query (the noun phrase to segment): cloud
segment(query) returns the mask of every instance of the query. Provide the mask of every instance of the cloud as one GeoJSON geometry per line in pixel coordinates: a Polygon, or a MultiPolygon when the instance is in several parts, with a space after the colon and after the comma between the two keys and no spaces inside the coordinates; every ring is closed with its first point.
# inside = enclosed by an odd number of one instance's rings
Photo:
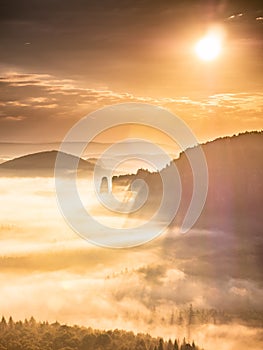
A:
{"type": "MultiPolygon", "coordinates": [[[[51,95],[64,95],[73,97],[77,96],[82,103],[94,101],[94,102],[115,101],[115,103],[128,102],[137,102],[154,103],[162,105],[177,104],[182,106],[187,105],[201,108],[217,106],[223,106],[228,108],[237,107],[237,104],[241,105],[241,109],[251,109],[258,108],[259,104],[262,108],[262,93],[260,92],[247,93],[243,92],[237,93],[224,93],[212,95],[204,99],[194,100],[184,96],[179,98],[166,97],[156,98],[148,96],[138,96],[125,92],[116,92],[103,88],[85,88],[80,86],[79,83],[73,80],[65,79],[58,79],[50,75],[44,74],[20,74],[15,72],[6,74],[0,78],[2,84],[5,84],[10,87],[24,87],[33,86],[42,88],[48,96],[29,97],[28,100],[33,103],[42,103],[49,102],[50,98],[54,100],[56,99],[51,95]]],[[[10,105],[14,105],[23,107],[25,105],[19,103],[19,101],[7,101],[10,105]]]]}
{"type": "Polygon", "coordinates": [[[210,139],[249,130],[258,130],[262,128],[262,93],[257,91],[252,92],[228,93],[223,93],[200,97],[181,96],[167,97],[143,96],[125,92],[114,91],[106,87],[87,87],[79,81],[68,79],[63,79],[47,74],[23,74],[16,72],[2,74],[0,81],[1,98],[0,102],[1,110],[1,123],[0,136],[2,140],[39,142],[41,140],[45,142],[62,140],[64,136],[77,120],[91,112],[113,104],[134,102],[139,103],[146,103],[163,107],[167,109],[185,121],[195,133],[200,142],[204,142],[210,139]],[[16,119],[8,118],[17,116],[16,128],[12,127],[10,121],[16,119]],[[217,128],[211,127],[217,124],[217,128]]]}
{"type": "Polygon", "coordinates": [[[27,118],[25,116],[15,115],[3,115],[5,116],[0,116],[0,120],[3,119],[3,120],[12,121],[22,121],[27,118]]]}
{"type": "Polygon", "coordinates": [[[238,14],[229,15],[231,16],[227,17],[227,20],[235,20],[239,19],[245,15],[242,13],[236,13],[238,14]]]}

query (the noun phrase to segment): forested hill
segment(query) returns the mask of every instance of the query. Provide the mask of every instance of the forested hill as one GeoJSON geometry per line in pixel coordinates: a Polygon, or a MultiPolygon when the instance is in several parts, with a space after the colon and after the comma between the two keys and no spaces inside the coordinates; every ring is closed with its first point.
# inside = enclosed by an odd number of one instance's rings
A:
{"type": "MultiPolygon", "coordinates": [[[[262,180],[263,176],[263,158],[262,154],[263,138],[263,132],[249,132],[236,136],[221,138],[207,143],[201,146],[206,159],[209,180],[208,181],[208,193],[203,211],[195,227],[207,229],[213,229],[217,228],[228,231],[234,228],[247,232],[251,229],[261,231],[263,190],[262,180]]],[[[134,179],[144,179],[148,186],[149,190],[148,200],[139,213],[135,212],[134,216],[150,217],[158,208],[161,202],[163,194],[163,189],[161,175],[165,175],[166,179],[170,177],[170,183],[174,182],[171,166],[168,166],[159,173],[151,173],[145,170],[139,170],[136,175],[122,176],[113,178],[114,185],[130,185],[134,179]]],[[[182,195],[179,209],[174,224],[180,226],[189,207],[193,192],[193,176],[191,167],[187,156],[191,155],[195,157],[195,152],[198,153],[198,147],[188,148],[179,158],[173,161],[178,170],[182,184],[182,195]]],[[[165,198],[165,203],[168,209],[174,206],[174,198],[172,190],[171,195],[165,198]]]]}
{"type": "Polygon", "coordinates": [[[57,322],[50,324],[46,322],[38,323],[33,317],[29,320],[14,322],[11,316],[7,322],[3,316],[0,325],[0,350],[105,350],[192,350],[202,350],[193,343],[188,345],[184,339],[181,343],[178,339],[165,341],[161,338],[154,338],[147,334],[135,334],[131,332],[121,330],[107,331],[94,330],[90,328],[62,325],[57,322]]]}

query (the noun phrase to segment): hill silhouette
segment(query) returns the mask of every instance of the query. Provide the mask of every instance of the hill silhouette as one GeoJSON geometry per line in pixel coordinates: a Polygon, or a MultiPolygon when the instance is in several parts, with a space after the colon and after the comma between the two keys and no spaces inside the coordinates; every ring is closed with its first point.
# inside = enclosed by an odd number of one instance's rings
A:
{"type": "MultiPolygon", "coordinates": [[[[260,229],[262,221],[263,185],[262,186],[263,170],[263,158],[262,154],[263,144],[263,132],[249,132],[236,136],[220,138],[202,145],[202,148],[206,157],[209,177],[208,192],[207,198],[204,209],[196,225],[198,227],[207,229],[217,227],[222,229],[231,227],[243,229],[248,227],[260,229]]],[[[114,177],[114,184],[128,185],[136,179],[144,179],[149,188],[149,197],[141,212],[142,216],[155,211],[159,207],[162,196],[162,183],[161,176],[164,172],[168,177],[171,171],[171,166],[168,166],[159,173],[151,173],[145,170],[140,170],[134,175],[114,177]]],[[[177,168],[181,178],[182,186],[182,196],[179,210],[173,224],[177,225],[181,224],[191,200],[193,188],[193,179],[191,167],[188,160],[187,155],[196,152],[199,146],[188,149],[181,153],[179,158],[173,161],[177,168]]],[[[170,206],[174,205],[174,198],[171,196],[166,199],[166,205],[170,206]]],[[[137,212],[131,216],[140,214],[137,212]]]]}
{"type": "MultiPolygon", "coordinates": [[[[208,194],[204,209],[196,225],[201,228],[212,228],[216,227],[221,229],[233,227],[242,230],[250,228],[259,230],[261,226],[261,208],[263,200],[263,187],[262,183],[263,173],[263,159],[262,155],[263,137],[263,132],[248,132],[236,136],[220,138],[205,144],[201,145],[207,161],[209,178],[208,194]]],[[[56,158],[59,151],[40,152],[20,157],[0,164],[0,176],[23,176],[32,177],[53,176],[56,158]]],[[[113,186],[120,185],[128,186],[136,179],[144,179],[148,185],[150,194],[146,203],[142,209],[130,215],[137,218],[144,215],[149,218],[149,213],[156,211],[159,206],[162,195],[162,184],[161,175],[165,173],[170,177],[171,166],[168,166],[159,172],[152,173],[141,169],[134,175],[124,175],[113,178],[113,186]]],[[[180,207],[173,224],[180,226],[189,206],[193,190],[193,180],[191,167],[186,154],[195,153],[200,146],[196,146],[181,153],[179,158],[173,161],[177,168],[181,178],[182,186],[182,195],[180,207]]],[[[95,163],[80,158],[78,170],[85,174],[89,171],[93,171],[95,163]]],[[[68,169],[67,161],[76,156],[65,154],[65,173],[68,169]]],[[[166,199],[166,206],[174,206],[174,198],[171,196],[166,199]]]]}
{"type": "MultiPolygon", "coordinates": [[[[31,177],[38,176],[40,177],[53,176],[58,151],[54,150],[48,151],[35,153],[19,157],[5,162],[0,165],[0,175],[5,176],[22,176],[31,177]]],[[[92,171],[94,168],[94,164],[81,158],[80,157],[78,165],[78,170],[85,171],[92,171]]],[[[62,165],[62,169],[66,171],[70,169],[68,169],[68,162],[76,157],[72,155],[64,153],[64,161],[62,165]]]]}

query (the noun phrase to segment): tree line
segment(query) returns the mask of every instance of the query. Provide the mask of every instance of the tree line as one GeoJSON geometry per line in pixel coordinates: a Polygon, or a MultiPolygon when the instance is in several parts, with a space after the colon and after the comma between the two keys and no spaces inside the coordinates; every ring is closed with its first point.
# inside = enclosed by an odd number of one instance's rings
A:
{"type": "Polygon", "coordinates": [[[147,334],[134,334],[133,332],[115,329],[116,330],[97,330],[90,328],[75,326],[62,325],[57,322],[49,324],[48,322],[38,322],[32,317],[28,320],[15,322],[11,316],[7,321],[3,316],[0,325],[0,350],[202,350],[193,342],[188,344],[184,338],[180,343],[179,339],[165,341],[162,337],[155,338],[147,334]]]}

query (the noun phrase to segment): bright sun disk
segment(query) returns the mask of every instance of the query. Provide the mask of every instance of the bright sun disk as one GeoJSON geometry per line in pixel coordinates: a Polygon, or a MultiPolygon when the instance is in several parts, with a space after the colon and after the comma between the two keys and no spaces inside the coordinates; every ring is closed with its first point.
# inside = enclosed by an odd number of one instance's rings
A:
{"type": "Polygon", "coordinates": [[[215,33],[211,34],[207,34],[206,36],[199,40],[195,46],[195,51],[198,57],[203,60],[205,61],[209,61],[213,60],[218,57],[220,53],[222,48],[221,41],[221,37],[215,33]]]}

